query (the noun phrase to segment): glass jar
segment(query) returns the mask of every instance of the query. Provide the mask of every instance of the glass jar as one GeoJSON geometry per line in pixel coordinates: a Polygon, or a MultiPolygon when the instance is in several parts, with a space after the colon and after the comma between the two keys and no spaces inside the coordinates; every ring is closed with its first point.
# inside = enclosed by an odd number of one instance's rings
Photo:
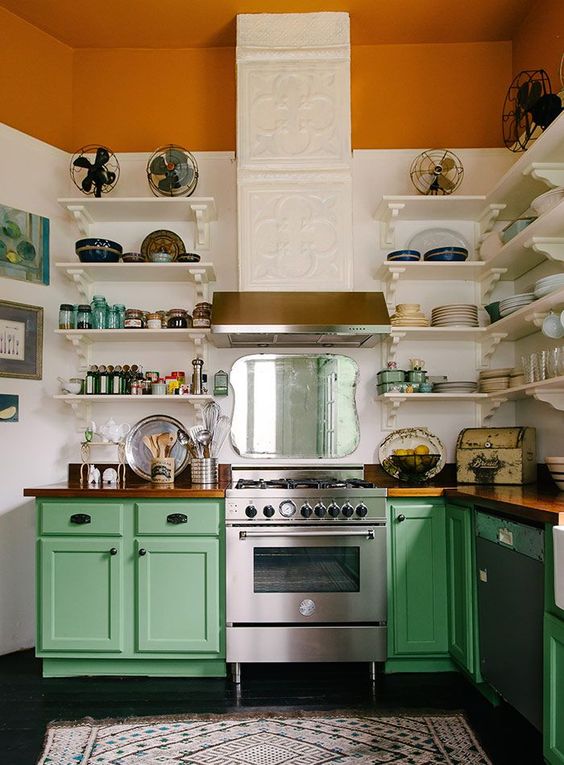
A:
{"type": "Polygon", "coordinates": [[[92,313],[90,305],[79,305],[77,313],[77,329],[92,329],[92,313]]]}
{"type": "Polygon", "coordinates": [[[147,327],[150,329],[162,329],[161,318],[158,313],[154,313],[149,313],[147,320],[147,327]]]}
{"type": "Polygon", "coordinates": [[[163,310],[156,311],[157,315],[158,314],[161,321],[161,328],[167,328],[167,315],[165,311],[163,310]]]}
{"type": "Polygon", "coordinates": [[[106,329],[108,326],[107,322],[108,306],[104,297],[99,295],[95,295],[92,300],[91,304],[92,316],[92,324],[94,329],[106,329]]]}
{"type": "Polygon", "coordinates": [[[139,309],[127,309],[125,312],[124,324],[124,328],[132,328],[139,329],[143,328],[143,312],[139,309]]]}
{"type": "Polygon", "coordinates": [[[157,382],[153,382],[151,386],[151,391],[152,395],[165,395],[167,391],[167,387],[164,380],[161,377],[157,382]]]}
{"type": "Polygon", "coordinates": [[[59,318],[58,323],[59,329],[75,329],[74,320],[73,304],[61,304],[59,310],[59,318]]]}
{"type": "Polygon", "coordinates": [[[211,325],[211,304],[202,302],[195,305],[193,312],[193,324],[194,328],[209,328],[211,325]]]}
{"type": "Polygon", "coordinates": [[[121,304],[117,304],[113,307],[118,310],[119,320],[119,328],[124,328],[125,314],[126,310],[125,305],[121,304]]]}
{"type": "Polygon", "coordinates": [[[167,325],[168,328],[188,328],[188,314],[186,310],[182,309],[171,309],[168,314],[167,325]]]}
{"type": "Polygon", "coordinates": [[[120,320],[119,307],[115,305],[109,307],[108,313],[107,328],[110,329],[120,329],[120,320]]]}

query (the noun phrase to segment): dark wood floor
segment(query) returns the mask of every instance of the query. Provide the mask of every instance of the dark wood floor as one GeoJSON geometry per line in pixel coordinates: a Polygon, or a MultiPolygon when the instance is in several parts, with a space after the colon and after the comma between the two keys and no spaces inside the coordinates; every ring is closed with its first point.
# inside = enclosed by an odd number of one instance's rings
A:
{"type": "Polygon", "coordinates": [[[182,714],[198,712],[231,712],[239,710],[316,709],[371,709],[380,713],[415,712],[438,710],[463,710],[482,745],[495,765],[543,765],[541,735],[517,713],[505,704],[495,709],[459,674],[379,676],[375,685],[369,681],[367,667],[362,665],[257,665],[244,667],[240,694],[228,680],[214,679],[85,678],[65,679],[42,679],[40,664],[29,651],[0,657],[0,761],[2,765],[34,765],[40,753],[46,725],[51,720],[73,720],[88,716],[96,718],[182,714]]]}

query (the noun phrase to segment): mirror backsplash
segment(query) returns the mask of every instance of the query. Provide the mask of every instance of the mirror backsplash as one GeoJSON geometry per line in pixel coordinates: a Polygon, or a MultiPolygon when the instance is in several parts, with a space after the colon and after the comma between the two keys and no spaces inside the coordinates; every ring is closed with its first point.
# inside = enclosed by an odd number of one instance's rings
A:
{"type": "Polygon", "coordinates": [[[235,396],[231,435],[233,447],[240,456],[252,458],[340,458],[352,453],[358,446],[360,435],[356,401],[358,366],[352,358],[338,354],[253,354],[238,359],[232,367],[230,380],[235,396]]]}

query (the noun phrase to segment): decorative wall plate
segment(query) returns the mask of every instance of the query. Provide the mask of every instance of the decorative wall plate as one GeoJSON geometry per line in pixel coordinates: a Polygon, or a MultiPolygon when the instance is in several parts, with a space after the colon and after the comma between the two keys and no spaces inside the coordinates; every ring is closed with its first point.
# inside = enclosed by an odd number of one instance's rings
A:
{"type": "Polygon", "coordinates": [[[177,234],[172,231],[163,229],[154,231],[146,236],[141,245],[141,253],[146,259],[150,259],[151,254],[159,252],[167,252],[173,255],[173,261],[181,254],[185,253],[186,249],[183,240],[177,234]]]}

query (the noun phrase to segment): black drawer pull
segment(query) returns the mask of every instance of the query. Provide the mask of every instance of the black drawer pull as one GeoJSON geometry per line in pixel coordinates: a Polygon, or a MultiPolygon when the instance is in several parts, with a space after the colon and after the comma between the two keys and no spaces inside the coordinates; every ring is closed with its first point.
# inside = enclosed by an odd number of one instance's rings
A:
{"type": "Polygon", "coordinates": [[[399,514],[397,517],[397,521],[399,522],[403,522],[406,520],[406,516],[403,514],[399,514]]]}
{"type": "Polygon", "coordinates": [[[181,524],[188,523],[188,515],[181,513],[174,513],[167,516],[167,522],[173,524],[181,524]]]}
{"type": "Polygon", "coordinates": [[[142,548],[140,550],[139,548],[138,555],[141,556],[145,556],[147,553],[146,549],[142,548]]]}
{"type": "Polygon", "coordinates": [[[81,513],[77,513],[70,516],[70,522],[77,525],[90,524],[91,522],[91,516],[87,514],[81,513]]]}
{"type": "Polygon", "coordinates": [[[110,550],[110,555],[113,556],[117,555],[118,552],[117,548],[113,547],[110,550]]]}

